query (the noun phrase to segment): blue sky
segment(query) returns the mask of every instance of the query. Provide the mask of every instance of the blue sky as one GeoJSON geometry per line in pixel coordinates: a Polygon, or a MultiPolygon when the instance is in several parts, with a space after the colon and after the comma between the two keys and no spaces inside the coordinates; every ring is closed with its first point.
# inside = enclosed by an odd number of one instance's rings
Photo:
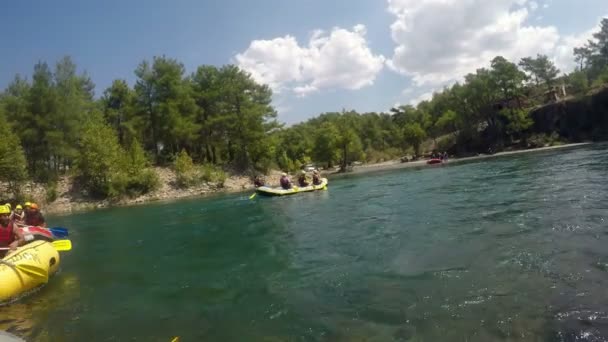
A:
{"type": "Polygon", "coordinates": [[[147,0],[117,1],[23,1],[0,3],[0,87],[4,89],[17,73],[30,77],[34,63],[40,60],[53,64],[64,55],[70,55],[81,69],[88,72],[96,84],[96,94],[100,95],[113,79],[122,78],[133,84],[135,67],[144,59],[163,54],[183,62],[188,72],[193,72],[198,65],[235,63],[248,70],[261,82],[270,83],[275,91],[275,103],[281,121],[291,123],[301,121],[323,112],[350,109],[361,111],[385,111],[395,104],[415,103],[488,62],[491,57],[500,54],[514,60],[538,53],[548,54],[564,72],[572,68],[571,49],[586,40],[602,16],[608,15],[608,0],[492,0],[412,0],[288,1],[284,0],[174,1],[147,0]]]}

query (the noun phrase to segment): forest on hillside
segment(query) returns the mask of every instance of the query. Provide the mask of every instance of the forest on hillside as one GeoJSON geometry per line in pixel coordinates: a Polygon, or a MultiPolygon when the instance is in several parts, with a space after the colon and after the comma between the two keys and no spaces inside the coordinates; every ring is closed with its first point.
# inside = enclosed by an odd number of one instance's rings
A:
{"type": "MultiPolygon", "coordinates": [[[[415,106],[402,106],[385,113],[359,113],[355,111],[323,113],[303,123],[284,128],[277,120],[277,114],[272,105],[272,91],[267,85],[259,84],[246,72],[233,65],[220,66],[202,65],[189,75],[179,61],[164,56],[142,61],[134,72],[137,80],[132,87],[124,80],[116,80],[96,97],[94,81],[85,73],[78,73],[77,67],[70,57],[65,57],[53,66],[41,61],[35,65],[30,80],[18,75],[0,94],[0,181],[8,182],[15,195],[19,194],[20,184],[30,179],[51,184],[64,174],[70,174],[90,194],[101,197],[116,197],[145,193],[157,186],[158,180],[150,166],[173,166],[180,176],[180,184],[186,186],[201,181],[221,180],[226,170],[233,172],[265,171],[272,168],[293,171],[312,161],[326,167],[338,165],[344,168],[353,161],[374,162],[392,159],[406,155],[420,156],[429,141],[434,148],[454,154],[469,154],[513,146],[524,148],[569,139],[558,132],[535,132],[532,110],[549,102],[567,98],[580,98],[608,83],[608,19],[603,19],[600,29],[589,42],[572,52],[578,68],[569,74],[561,74],[547,55],[536,55],[512,62],[498,55],[492,60],[489,68],[481,68],[415,106]]],[[[590,138],[601,139],[608,137],[607,125],[597,125],[590,138]]]]}

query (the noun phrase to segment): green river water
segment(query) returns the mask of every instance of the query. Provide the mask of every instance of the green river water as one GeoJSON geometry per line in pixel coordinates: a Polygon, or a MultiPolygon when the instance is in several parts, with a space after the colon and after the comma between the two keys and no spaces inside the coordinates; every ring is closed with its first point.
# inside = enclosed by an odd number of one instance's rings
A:
{"type": "Polygon", "coordinates": [[[416,170],[403,170],[331,179],[328,190],[282,198],[248,198],[250,193],[98,211],[49,218],[52,225],[69,227],[74,249],[62,255],[61,271],[40,291],[0,309],[0,328],[32,341],[169,341],[176,335],[183,341],[605,341],[608,337],[608,145],[594,145],[568,150],[527,154],[416,170]]]}

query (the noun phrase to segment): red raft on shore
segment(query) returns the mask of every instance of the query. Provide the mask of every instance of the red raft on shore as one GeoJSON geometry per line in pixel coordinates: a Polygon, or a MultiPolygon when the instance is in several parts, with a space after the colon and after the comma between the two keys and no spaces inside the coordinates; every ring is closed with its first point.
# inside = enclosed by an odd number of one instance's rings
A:
{"type": "Polygon", "coordinates": [[[443,162],[442,159],[437,158],[433,158],[429,160],[428,159],[427,164],[438,164],[443,162]]]}

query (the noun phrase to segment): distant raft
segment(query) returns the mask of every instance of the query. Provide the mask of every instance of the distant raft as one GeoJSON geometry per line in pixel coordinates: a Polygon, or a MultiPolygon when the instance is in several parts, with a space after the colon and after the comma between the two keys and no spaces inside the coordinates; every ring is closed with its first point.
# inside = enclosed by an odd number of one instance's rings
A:
{"type": "Polygon", "coordinates": [[[429,160],[428,159],[427,164],[437,164],[442,163],[442,159],[437,158],[433,158],[429,160]]]}
{"type": "Polygon", "coordinates": [[[310,185],[306,187],[300,187],[294,186],[290,189],[284,189],[280,187],[273,187],[263,186],[256,189],[256,192],[261,195],[272,196],[277,196],[290,195],[304,192],[308,192],[326,189],[328,182],[327,178],[321,178],[321,184],[317,185],[310,185]]]}

